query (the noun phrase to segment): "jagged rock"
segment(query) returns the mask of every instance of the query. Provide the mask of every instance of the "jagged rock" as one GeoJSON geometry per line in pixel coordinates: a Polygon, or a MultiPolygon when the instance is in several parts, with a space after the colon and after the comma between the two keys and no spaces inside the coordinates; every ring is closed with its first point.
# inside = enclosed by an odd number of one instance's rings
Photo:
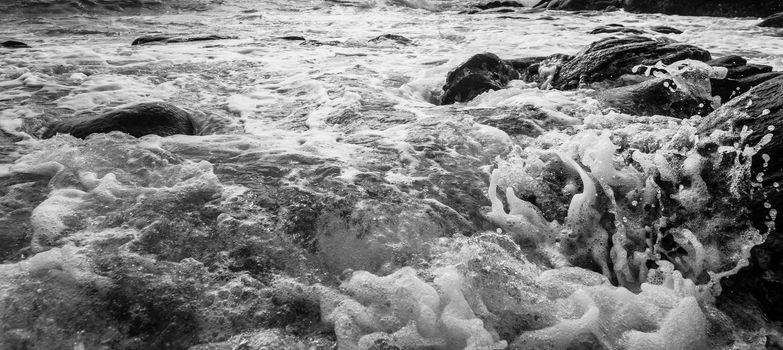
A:
{"type": "MultiPolygon", "coordinates": [[[[551,86],[558,89],[573,89],[584,83],[590,83],[610,79],[615,79],[624,74],[631,73],[633,67],[639,65],[653,65],[659,61],[667,64],[686,59],[691,59],[701,61],[707,61],[711,59],[709,51],[690,45],[672,42],[665,40],[656,40],[640,36],[631,36],[623,38],[610,37],[597,41],[585,47],[570,60],[562,63],[561,67],[552,66],[553,77],[551,86]]],[[[539,76],[539,80],[544,78],[539,76]]]]}
{"type": "Polygon", "coordinates": [[[520,78],[518,72],[510,65],[491,53],[481,53],[473,56],[455,69],[449,72],[447,76],[446,83],[443,87],[444,93],[441,99],[441,104],[449,104],[468,101],[485,92],[491,90],[498,90],[506,86],[509,81],[520,78]]]}
{"type": "MultiPolygon", "coordinates": [[[[730,278],[724,281],[724,291],[728,296],[748,292],[759,301],[767,316],[774,320],[781,320],[783,315],[783,241],[783,234],[779,228],[783,227],[783,216],[771,214],[771,209],[780,210],[783,206],[783,195],[776,185],[783,181],[783,159],[780,155],[783,149],[783,139],[779,131],[783,126],[783,99],[779,99],[783,92],[783,77],[779,76],[759,85],[722,106],[697,124],[698,131],[707,135],[717,129],[726,130],[733,129],[737,134],[745,127],[750,134],[743,138],[738,135],[735,140],[741,142],[740,146],[759,147],[759,151],[753,156],[751,166],[752,175],[760,181],[753,188],[747,205],[752,209],[754,216],[754,225],[761,230],[766,230],[765,221],[774,219],[775,227],[762,245],[753,248],[749,266],[730,278]],[[765,137],[769,138],[766,144],[758,145],[765,137]]],[[[727,143],[735,141],[727,139],[727,143]]]]}
{"type": "Polygon", "coordinates": [[[134,105],[110,112],[97,117],[79,117],[63,120],[49,124],[42,137],[49,138],[59,133],[67,133],[79,138],[84,138],[94,133],[108,133],[114,131],[120,131],[138,137],[150,134],[165,136],[180,134],[191,135],[195,134],[195,127],[189,113],[171,104],[160,102],[153,102],[134,105]]]}
{"type": "Polygon", "coordinates": [[[619,33],[640,34],[644,34],[644,31],[640,29],[630,27],[626,27],[620,24],[609,24],[602,26],[598,27],[589,32],[589,34],[612,33],[619,33]]]}
{"type": "Polygon", "coordinates": [[[616,109],[621,112],[636,115],[665,115],[680,118],[687,118],[697,114],[706,115],[711,112],[710,101],[698,99],[683,93],[679,90],[672,88],[672,79],[657,78],[634,85],[609,89],[599,93],[595,98],[606,106],[616,109]]]}
{"type": "Polygon", "coordinates": [[[1,43],[0,42],[0,47],[9,48],[30,48],[30,46],[23,42],[18,41],[14,40],[9,40],[1,43]]]}
{"type": "Polygon", "coordinates": [[[670,27],[666,26],[654,26],[649,28],[651,29],[649,30],[660,33],[665,34],[679,34],[683,33],[682,31],[675,28],[670,27]]]}
{"type": "Polygon", "coordinates": [[[159,35],[145,36],[137,38],[132,42],[131,46],[155,43],[161,43],[165,44],[170,43],[175,43],[199,41],[234,39],[237,37],[235,36],[217,35],[213,34],[211,35],[199,35],[187,36],[165,35],[159,35]]]}
{"type": "Polygon", "coordinates": [[[766,18],[761,22],[757,26],[764,27],[770,27],[783,28],[783,12],[779,12],[772,15],[766,18]]]}
{"type": "Polygon", "coordinates": [[[572,11],[577,10],[604,10],[611,7],[617,8],[621,6],[621,1],[615,0],[550,0],[547,6],[547,9],[554,10],[567,10],[572,11]]]}
{"type": "Polygon", "coordinates": [[[382,42],[385,41],[391,41],[404,45],[408,45],[413,43],[412,40],[400,35],[392,34],[384,34],[369,40],[369,42],[376,43],[382,42]]]}
{"type": "Polygon", "coordinates": [[[694,0],[625,0],[624,5],[624,9],[629,12],[640,13],[658,13],[684,15],[729,17],[765,17],[783,11],[783,3],[778,0],[716,0],[712,1],[694,0]]]}

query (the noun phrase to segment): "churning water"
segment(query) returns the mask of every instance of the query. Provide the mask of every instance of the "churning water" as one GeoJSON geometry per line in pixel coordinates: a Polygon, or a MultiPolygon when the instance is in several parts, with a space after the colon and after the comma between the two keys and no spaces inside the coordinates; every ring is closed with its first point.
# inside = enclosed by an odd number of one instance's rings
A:
{"type": "Polygon", "coordinates": [[[524,11],[468,15],[456,13],[463,4],[433,1],[229,1],[171,6],[161,3],[72,2],[53,7],[41,2],[5,5],[0,37],[26,42],[31,48],[0,51],[0,262],[0,348],[116,349],[175,348],[217,349],[294,348],[385,349],[399,348],[472,349],[696,349],[764,347],[770,329],[747,330],[714,306],[722,277],[735,273],[764,235],[735,221],[731,203],[732,189],[752,182],[740,160],[726,174],[726,200],[713,198],[700,174],[707,161],[696,152],[699,138],[693,119],[633,116],[604,110],[588,90],[539,90],[536,85],[514,80],[507,89],[485,93],[471,102],[445,106],[435,105],[448,72],[475,53],[492,52],[503,58],[569,54],[609,34],[587,34],[598,25],[616,23],[641,29],[667,24],[685,32],[668,37],[707,49],[716,57],[733,54],[783,70],[783,48],[775,30],[756,27],[757,20],[590,12],[524,11]],[[96,134],[84,140],[62,134],[42,141],[43,126],[49,121],[101,114],[117,107],[147,101],[168,101],[196,115],[198,135],[136,138],[120,133],[96,134]],[[221,34],[231,39],[131,46],[136,37],[156,34],[221,34]],[[674,250],[655,242],[654,232],[667,225],[674,250]],[[79,9],[87,5],[104,6],[107,14],[89,15],[79,9]],[[384,34],[402,35],[412,42],[372,39],[384,34]],[[663,190],[652,179],[653,172],[674,186],[663,190]]]}

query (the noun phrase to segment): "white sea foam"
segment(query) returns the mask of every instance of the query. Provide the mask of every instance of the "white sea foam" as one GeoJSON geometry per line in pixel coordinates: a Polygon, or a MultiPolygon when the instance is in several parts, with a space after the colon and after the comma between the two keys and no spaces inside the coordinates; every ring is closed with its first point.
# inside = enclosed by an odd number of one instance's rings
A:
{"type": "MultiPolygon", "coordinates": [[[[535,85],[514,81],[508,88],[483,94],[469,103],[435,107],[448,71],[476,53],[493,52],[503,59],[577,52],[582,46],[608,35],[587,34],[597,26],[616,22],[644,29],[664,22],[685,32],[667,37],[706,48],[716,56],[740,53],[750,61],[783,69],[783,47],[770,39],[771,29],[754,28],[755,20],[630,14],[620,11],[590,15],[560,12],[547,12],[468,16],[444,10],[454,5],[448,1],[357,1],[349,6],[319,2],[234,1],[209,12],[137,16],[51,18],[42,22],[18,20],[0,25],[2,35],[28,42],[34,48],[3,51],[0,61],[0,129],[22,138],[14,152],[0,153],[0,176],[31,174],[50,179],[51,192],[31,212],[34,252],[65,241],[84,244],[106,237],[136,237],[137,231],[121,229],[69,231],[68,221],[84,206],[94,208],[124,200],[127,207],[157,195],[205,194],[225,199],[264,185],[257,177],[259,163],[282,173],[271,188],[290,186],[310,191],[308,172],[338,167],[332,179],[351,189],[369,174],[383,181],[381,190],[398,193],[407,187],[423,186],[408,191],[421,200],[393,213],[373,207],[391,194],[355,202],[347,219],[341,213],[321,216],[316,239],[320,258],[331,273],[360,268],[339,287],[323,287],[317,297],[325,321],[333,326],[341,348],[365,348],[381,338],[412,346],[493,348],[508,345],[498,337],[503,311],[543,317],[536,329],[510,340],[521,348],[550,344],[568,345],[569,339],[589,334],[611,348],[683,348],[704,339],[705,317],[697,302],[710,302],[690,279],[704,271],[716,276],[735,273],[761,236],[750,231],[734,241],[735,255],[725,256],[714,247],[697,244],[707,233],[681,230],[671,234],[695,258],[678,260],[682,271],[647,270],[648,251],[610,252],[621,284],[640,293],[610,286],[602,274],[569,266],[554,246],[559,228],[588,229],[599,225],[594,208],[599,189],[638,188],[625,199],[635,207],[659,203],[654,182],[633,168],[618,165],[615,142],[601,129],[614,129],[633,148],[666,143],[678,151],[692,141],[693,129],[688,122],[660,116],[640,117],[614,113],[604,114],[587,91],[539,90],[535,85]],[[32,137],[46,121],[102,112],[121,105],[161,99],[197,111],[237,128],[214,128],[200,136],[147,137],[137,140],[118,134],[94,135],[84,142],[64,135],[44,142],[32,137]],[[492,178],[486,187],[504,190],[509,209],[495,192],[489,192],[489,219],[502,228],[502,237],[484,233],[477,239],[456,237],[426,215],[445,206],[456,217],[462,214],[427,195],[449,193],[449,186],[476,186],[475,192],[487,193],[480,181],[492,178]],[[566,130],[549,132],[521,144],[499,127],[478,124],[473,116],[488,110],[513,110],[533,106],[566,130]],[[541,202],[553,191],[542,182],[544,167],[561,158],[569,178],[557,194],[573,199],[566,223],[546,219],[531,197],[541,202]],[[146,34],[194,32],[235,34],[238,39],[130,46],[134,38],[146,34]],[[529,261],[509,237],[538,244],[546,264],[529,261]],[[434,184],[433,178],[469,172],[478,182],[434,184]],[[412,40],[412,44],[367,42],[382,34],[399,34],[412,40]],[[94,28],[99,34],[77,34],[61,28],[94,28]],[[300,35],[311,42],[277,38],[300,35]],[[397,259],[413,266],[397,266],[397,259]],[[44,30],[59,28],[54,36],[44,30]]],[[[702,161],[695,152],[685,154],[685,164],[673,164],[665,151],[629,153],[643,171],[674,183],[688,180],[672,199],[696,208],[704,204],[702,161]]],[[[0,277],[59,268],[73,275],[87,270],[81,251],[68,245],[36,255],[27,262],[0,265],[0,277]]],[[[607,247],[597,247],[590,259],[608,276],[607,247]]],[[[256,203],[250,202],[242,217],[256,216],[256,203]]],[[[12,287],[0,278],[0,299],[12,287]]],[[[632,226],[619,236],[644,234],[632,226]]],[[[231,222],[230,214],[221,214],[219,222],[231,222]]]]}

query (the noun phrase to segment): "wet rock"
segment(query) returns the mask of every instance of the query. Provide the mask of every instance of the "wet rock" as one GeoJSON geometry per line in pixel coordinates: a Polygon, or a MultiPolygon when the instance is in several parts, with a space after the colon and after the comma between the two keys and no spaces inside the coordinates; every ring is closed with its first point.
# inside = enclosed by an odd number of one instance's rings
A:
{"type": "Polygon", "coordinates": [[[657,78],[639,84],[606,90],[599,93],[596,98],[606,106],[616,109],[621,112],[636,115],[663,115],[681,118],[688,118],[694,115],[706,115],[711,112],[710,101],[695,98],[673,88],[673,83],[671,79],[657,78]]]}
{"type": "Polygon", "coordinates": [[[764,65],[748,64],[746,59],[740,56],[734,55],[731,55],[708,61],[707,64],[716,67],[726,67],[728,71],[726,79],[711,79],[712,90],[714,95],[720,96],[724,102],[742,94],[757,85],[780,75],[783,73],[771,72],[772,67],[764,65]]]}
{"type": "Polygon", "coordinates": [[[768,73],[772,71],[772,67],[771,66],[755,64],[748,64],[734,67],[729,67],[727,77],[733,79],[743,78],[763,73],[768,73]]]}
{"type": "Polygon", "coordinates": [[[392,41],[404,45],[408,45],[413,43],[412,40],[400,35],[392,34],[384,34],[369,40],[369,42],[373,43],[377,43],[387,41],[392,41]]]}
{"type": "Polygon", "coordinates": [[[708,134],[716,130],[734,130],[736,134],[745,127],[749,133],[745,138],[737,135],[742,147],[756,147],[760,150],[753,156],[751,166],[751,175],[759,181],[751,185],[746,205],[752,209],[755,226],[763,231],[767,230],[766,220],[774,220],[775,228],[768,236],[764,243],[753,248],[749,266],[730,278],[724,281],[724,292],[730,295],[749,292],[760,304],[768,317],[774,320],[783,320],[783,256],[783,235],[779,228],[783,227],[783,217],[771,211],[783,209],[783,194],[778,189],[777,184],[783,182],[783,157],[779,156],[783,147],[783,138],[778,130],[783,129],[783,102],[780,98],[783,93],[783,77],[778,77],[764,82],[719,108],[696,125],[700,133],[708,134]]]}
{"type": "Polygon", "coordinates": [[[660,33],[665,34],[679,34],[683,33],[681,30],[674,28],[666,26],[654,26],[649,28],[651,29],[649,30],[660,33]]]}
{"type": "Polygon", "coordinates": [[[645,32],[640,29],[630,27],[626,27],[620,24],[609,24],[602,26],[598,27],[592,30],[589,34],[612,33],[619,33],[638,34],[642,34],[645,32]]]}
{"type": "Polygon", "coordinates": [[[776,13],[766,18],[761,22],[757,26],[764,27],[770,27],[783,28],[783,12],[779,12],[781,13],[776,13]]]}
{"type": "Polygon", "coordinates": [[[456,102],[466,102],[487,91],[494,90],[498,90],[506,86],[509,81],[520,78],[518,72],[510,65],[493,54],[489,53],[481,53],[473,56],[452,71],[447,75],[446,83],[443,87],[444,93],[441,99],[441,104],[452,104],[456,102]]]}
{"type": "MultiPolygon", "coordinates": [[[[559,89],[573,89],[583,84],[618,78],[622,75],[631,73],[634,66],[640,65],[652,65],[659,62],[667,64],[686,59],[691,59],[699,61],[710,61],[710,53],[703,49],[690,45],[672,42],[667,40],[656,40],[640,36],[631,36],[622,38],[609,37],[593,43],[584,48],[572,59],[562,63],[559,67],[551,64],[551,69],[546,78],[551,80],[551,87],[559,89]]],[[[546,77],[540,76],[539,81],[546,77]]]]}
{"type": "MultiPolygon", "coordinates": [[[[770,142],[761,147],[753,162],[753,171],[764,173],[763,182],[765,186],[769,185],[769,199],[775,208],[776,204],[783,204],[783,195],[771,187],[774,182],[783,182],[783,157],[775,157],[783,147],[783,137],[778,137],[779,132],[772,132],[783,128],[783,101],[779,98],[783,93],[783,77],[779,76],[760,84],[751,89],[746,93],[723,105],[699,123],[698,128],[700,132],[707,133],[717,129],[729,129],[740,130],[746,126],[751,132],[744,140],[744,144],[753,146],[758,144],[765,135],[770,134],[771,138],[770,142]],[[772,156],[768,162],[764,161],[761,154],[767,154],[772,156]],[[761,166],[766,163],[766,167],[761,166]]],[[[778,216],[778,228],[783,223],[778,216]]]]}
{"type": "Polygon", "coordinates": [[[547,9],[552,10],[566,10],[570,11],[587,10],[603,10],[612,7],[616,7],[621,4],[621,1],[615,0],[550,0],[547,6],[547,9]]]}
{"type": "Polygon", "coordinates": [[[84,138],[94,133],[108,133],[114,131],[120,131],[138,137],[150,134],[165,136],[180,134],[191,135],[195,134],[195,128],[190,113],[175,106],[164,102],[151,102],[134,105],[116,110],[97,117],[77,117],[56,122],[49,124],[42,137],[49,138],[59,133],[67,133],[79,138],[84,138]]]}
{"type": "Polygon", "coordinates": [[[0,43],[0,47],[9,48],[13,48],[11,49],[18,48],[30,48],[30,46],[23,42],[18,41],[14,40],[10,40],[0,43]]]}
{"type": "Polygon", "coordinates": [[[279,37],[277,38],[281,40],[298,41],[303,41],[307,40],[303,37],[301,36],[284,36],[283,37],[279,37]]]}
{"type": "Polygon", "coordinates": [[[508,7],[525,7],[524,4],[514,1],[493,1],[482,4],[473,5],[473,7],[478,9],[485,10],[497,8],[508,7]]]}
{"type": "Polygon", "coordinates": [[[155,43],[159,43],[163,44],[202,41],[217,40],[234,39],[238,37],[234,36],[218,35],[212,35],[200,35],[184,36],[162,35],[155,35],[139,37],[134,40],[131,45],[141,45],[155,43]]]}
{"type": "Polygon", "coordinates": [[[776,0],[717,0],[713,1],[691,0],[625,0],[623,6],[626,11],[637,13],[658,13],[682,15],[708,16],[729,17],[765,17],[783,11],[783,2],[776,0]]]}
{"type": "Polygon", "coordinates": [[[710,60],[706,62],[708,65],[713,66],[730,68],[733,67],[743,66],[747,64],[747,60],[741,56],[735,55],[726,56],[710,60]]]}
{"type": "Polygon", "coordinates": [[[548,57],[525,57],[527,58],[522,58],[505,60],[505,62],[509,64],[517,71],[520,76],[520,79],[527,81],[534,81],[538,79],[540,63],[544,61],[548,57]]]}

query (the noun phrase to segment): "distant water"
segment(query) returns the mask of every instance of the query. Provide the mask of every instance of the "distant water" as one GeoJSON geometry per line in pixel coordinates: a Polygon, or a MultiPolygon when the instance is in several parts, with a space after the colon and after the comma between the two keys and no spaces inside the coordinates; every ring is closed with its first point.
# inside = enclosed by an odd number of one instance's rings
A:
{"type": "MultiPolygon", "coordinates": [[[[152,281],[156,273],[173,280],[188,271],[206,280],[194,300],[233,288],[244,277],[253,279],[241,287],[261,299],[295,290],[316,305],[329,330],[314,338],[252,319],[273,306],[263,304],[251,318],[245,299],[198,306],[199,333],[171,330],[182,346],[239,339],[238,334],[255,331],[288,347],[317,339],[346,348],[372,342],[381,330],[424,347],[457,348],[471,344],[504,347],[501,337],[511,315],[541,314],[540,324],[526,323],[529,344],[580,329],[579,321],[609,329],[598,342],[612,348],[625,348],[655,333],[656,341],[683,344],[706,327],[687,283],[661,291],[655,285],[636,295],[607,285],[598,273],[564,266],[553,249],[528,257],[491,234],[498,227],[486,219],[491,169],[499,167],[504,170],[502,185],[512,185],[523,158],[562,145],[576,149],[627,126],[654,126],[663,131],[644,134],[653,145],[690,131],[688,121],[622,115],[601,109],[588,91],[541,91],[533,85],[515,81],[506,89],[485,94],[468,103],[445,106],[433,105],[449,71],[475,53],[492,52],[504,59],[574,52],[608,34],[587,34],[595,27],[613,22],[643,29],[662,24],[685,31],[681,35],[649,33],[702,47],[717,57],[737,53],[752,62],[783,69],[783,47],[778,30],[755,27],[758,19],[669,16],[655,14],[538,12],[457,15],[466,2],[411,0],[280,1],[206,0],[48,1],[3,1],[0,40],[21,40],[33,48],[0,51],[0,168],[3,235],[10,242],[1,252],[0,279],[22,283],[0,282],[0,306],[33,298],[17,288],[34,282],[56,294],[61,282],[40,278],[37,272],[58,269],[75,281],[114,291],[123,279],[100,268],[100,256],[110,253],[131,260],[141,256],[158,271],[136,282],[152,281]],[[132,139],[116,133],[79,140],[62,135],[49,140],[39,140],[45,122],[101,113],[132,103],[163,100],[195,112],[199,117],[199,135],[132,139]],[[513,115],[530,106],[542,109],[553,123],[539,122],[540,137],[511,135],[477,121],[513,115]],[[135,37],[152,34],[227,34],[237,39],[158,45],[130,46],[135,37]],[[261,246],[244,268],[220,265],[254,244],[261,246]],[[237,312],[234,329],[203,315],[237,312]],[[369,40],[385,33],[411,38],[413,45],[369,40]],[[375,293],[395,293],[395,311],[386,310],[375,293]],[[345,269],[363,272],[338,289],[345,269]],[[361,327],[346,320],[363,313],[369,315],[361,327]],[[637,328],[611,322],[625,314],[637,328]],[[302,36],[310,42],[280,40],[283,36],[302,36]],[[404,306],[416,309],[416,316],[401,316],[404,306]],[[507,314],[494,311],[515,299],[507,314]],[[412,319],[419,335],[405,327],[412,319]],[[573,320],[551,329],[556,320],[573,320]],[[478,239],[461,237],[484,232],[478,239]]],[[[62,324],[53,332],[39,313],[0,329],[7,343],[12,330],[41,326],[43,337],[98,349],[101,335],[110,338],[109,344],[130,344],[126,320],[94,305],[85,312],[117,327],[116,334],[100,335],[95,324],[79,324],[86,333],[62,324]]],[[[746,247],[737,242],[735,259],[740,259],[746,247]]],[[[743,339],[752,346],[763,340],[743,339]]]]}

